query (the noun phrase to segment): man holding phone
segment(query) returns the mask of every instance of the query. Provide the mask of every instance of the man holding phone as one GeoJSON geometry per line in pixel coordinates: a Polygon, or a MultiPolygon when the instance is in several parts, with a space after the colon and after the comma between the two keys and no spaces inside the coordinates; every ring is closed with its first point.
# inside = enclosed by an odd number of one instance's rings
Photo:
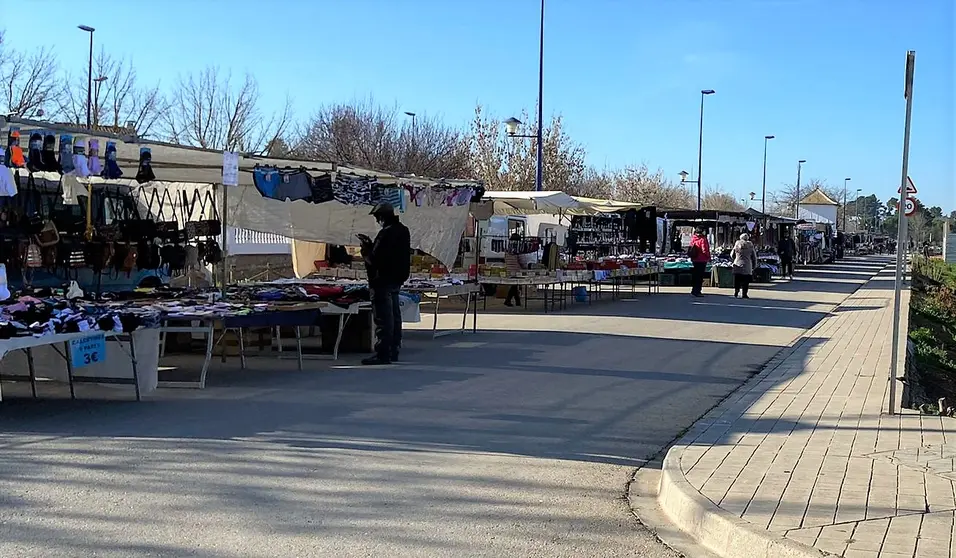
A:
{"type": "Polygon", "coordinates": [[[361,361],[365,365],[390,364],[398,359],[402,336],[402,322],[399,301],[399,291],[410,275],[410,260],[411,250],[409,229],[398,220],[391,203],[379,203],[370,211],[381,228],[374,240],[363,234],[356,235],[361,242],[361,253],[364,259],[369,283],[376,337],[375,355],[361,361]]]}

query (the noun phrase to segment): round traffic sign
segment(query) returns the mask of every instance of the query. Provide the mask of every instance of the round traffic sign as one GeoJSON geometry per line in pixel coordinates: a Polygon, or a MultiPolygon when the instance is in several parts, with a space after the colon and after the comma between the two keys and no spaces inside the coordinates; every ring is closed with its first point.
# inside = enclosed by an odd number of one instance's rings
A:
{"type": "Polygon", "coordinates": [[[912,216],[916,211],[916,204],[913,198],[908,197],[904,201],[904,214],[908,217],[912,216]]]}

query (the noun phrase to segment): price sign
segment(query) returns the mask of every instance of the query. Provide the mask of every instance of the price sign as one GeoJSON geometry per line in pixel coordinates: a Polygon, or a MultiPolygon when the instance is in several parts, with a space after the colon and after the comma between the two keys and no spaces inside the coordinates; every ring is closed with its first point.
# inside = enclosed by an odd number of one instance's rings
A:
{"type": "Polygon", "coordinates": [[[106,346],[105,337],[102,333],[70,340],[70,347],[71,361],[73,368],[80,368],[106,361],[106,346]]]}
{"type": "Polygon", "coordinates": [[[226,186],[238,186],[239,166],[239,154],[235,152],[223,152],[223,179],[222,184],[226,186]]]}

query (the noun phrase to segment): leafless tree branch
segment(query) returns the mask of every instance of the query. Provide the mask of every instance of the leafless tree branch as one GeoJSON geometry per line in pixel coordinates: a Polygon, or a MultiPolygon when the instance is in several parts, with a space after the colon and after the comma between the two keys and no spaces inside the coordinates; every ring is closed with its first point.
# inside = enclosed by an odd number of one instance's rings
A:
{"type": "Polygon", "coordinates": [[[30,53],[15,50],[4,43],[2,33],[0,33],[0,91],[0,101],[4,104],[5,112],[24,117],[39,117],[56,106],[58,65],[52,49],[43,46],[30,53]]]}

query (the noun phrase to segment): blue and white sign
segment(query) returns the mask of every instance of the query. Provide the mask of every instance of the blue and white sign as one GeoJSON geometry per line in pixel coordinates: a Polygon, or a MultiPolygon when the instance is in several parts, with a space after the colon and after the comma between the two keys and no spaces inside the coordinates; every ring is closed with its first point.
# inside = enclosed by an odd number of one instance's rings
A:
{"type": "Polygon", "coordinates": [[[70,339],[70,345],[71,361],[73,368],[80,368],[106,361],[106,346],[105,335],[101,333],[80,338],[70,339]]]}

